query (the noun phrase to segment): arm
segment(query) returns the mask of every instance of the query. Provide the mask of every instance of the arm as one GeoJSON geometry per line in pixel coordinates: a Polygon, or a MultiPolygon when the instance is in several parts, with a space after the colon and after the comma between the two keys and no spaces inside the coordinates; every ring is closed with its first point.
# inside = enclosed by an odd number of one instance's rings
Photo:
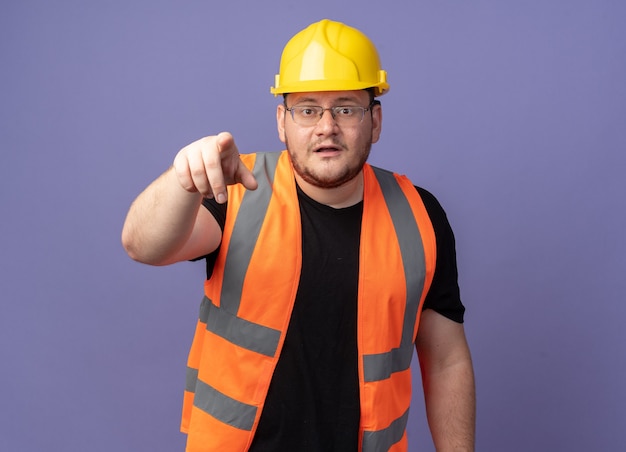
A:
{"type": "Polygon", "coordinates": [[[165,265],[206,255],[215,250],[221,241],[221,229],[210,213],[201,207],[203,197],[215,197],[218,202],[225,203],[227,194],[226,185],[241,183],[248,189],[255,189],[257,185],[252,173],[241,162],[237,148],[231,135],[226,132],[217,136],[203,138],[183,148],[177,155],[172,166],[144,190],[131,205],[122,232],[122,243],[129,256],[137,261],[153,265],[165,265]]]}
{"type": "Polygon", "coordinates": [[[422,314],[416,344],[421,370],[428,422],[436,449],[441,452],[450,451],[473,451],[475,434],[475,390],[473,368],[469,348],[466,341],[463,325],[449,319],[428,308],[422,314]]]}

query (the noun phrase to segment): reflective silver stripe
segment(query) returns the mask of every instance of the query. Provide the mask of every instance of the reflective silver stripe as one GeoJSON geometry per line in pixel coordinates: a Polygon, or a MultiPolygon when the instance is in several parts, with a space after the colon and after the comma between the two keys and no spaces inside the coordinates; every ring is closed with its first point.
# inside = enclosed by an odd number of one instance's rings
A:
{"type": "Polygon", "coordinates": [[[253,426],[257,411],[257,407],[240,402],[225,395],[200,380],[197,380],[193,405],[222,422],[242,430],[251,431],[253,426]]]}
{"type": "Polygon", "coordinates": [[[387,451],[395,444],[401,440],[407,425],[409,411],[407,410],[402,416],[391,423],[390,426],[385,429],[378,431],[365,431],[363,435],[362,452],[372,452],[387,451]]]}
{"type": "Polygon", "coordinates": [[[281,331],[257,324],[236,316],[224,309],[214,305],[205,297],[208,302],[208,307],[206,317],[207,330],[245,349],[271,357],[275,355],[281,335],[281,331]]]}
{"type": "Polygon", "coordinates": [[[215,306],[208,298],[204,297],[200,310],[200,320],[207,324],[207,330],[245,349],[271,357],[275,355],[281,335],[280,331],[257,324],[237,316],[240,304],[244,281],[253,251],[256,245],[272,194],[272,187],[280,153],[257,153],[252,172],[258,182],[258,188],[253,191],[248,190],[244,194],[232,232],[226,258],[221,292],[220,307],[215,306]]]}
{"type": "Polygon", "coordinates": [[[232,233],[225,263],[224,275],[220,303],[221,307],[234,314],[238,312],[245,277],[267,210],[272,194],[273,181],[280,153],[257,153],[254,166],[252,171],[258,183],[258,187],[255,191],[246,190],[241,203],[232,233]]]}
{"type": "Polygon", "coordinates": [[[192,393],[195,393],[196,385],[196,384],[198,380],[198,369],[195,369],[188,366],[186,372],[186,379],[185,390],[192,393]]]}
{"type": "Polygon", "coordinates": [[[390,377],[392,373],[402,371],[409,368],[413,355],[413,347],[411,343],[408,346],[404,345],[399,348],[392,349],[388,352],[377,354],[364,355],[363,359],[364,375],[364,380],[367,382],[381,381],[390,377]]]}
{"type": "Polygon", "coordinates": [[[423,246],[419,229],[409,203],[393,173],[376,167],[372,167],[377,178],[391,217],[399,244],[406,281],[406,305],[401,342],[398,348],[382,354],[364,355],[363,360],[365,382],[379,381],[390,377],[392,373],[408,369],[413,355],[413,333],[424,282],[425,268],[425,260],[423,246]]]}

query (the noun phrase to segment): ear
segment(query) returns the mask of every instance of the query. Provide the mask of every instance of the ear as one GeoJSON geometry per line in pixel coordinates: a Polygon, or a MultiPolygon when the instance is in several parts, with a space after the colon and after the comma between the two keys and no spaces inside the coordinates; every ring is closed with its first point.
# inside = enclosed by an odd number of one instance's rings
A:
{"type": "Polygon", "coordinates": [[[376,143],[379,140],[382,129],[382,106],[379,104],[377,104],[372,107],[372,143],[376,143]]]}
{"type": "Polygon", "coordinates": [[[280,141],[284,143],[286,142],[285,129],[285,107],[283,104],[279,104],[277,107],[276,117],[278,134],[280,141]]]}

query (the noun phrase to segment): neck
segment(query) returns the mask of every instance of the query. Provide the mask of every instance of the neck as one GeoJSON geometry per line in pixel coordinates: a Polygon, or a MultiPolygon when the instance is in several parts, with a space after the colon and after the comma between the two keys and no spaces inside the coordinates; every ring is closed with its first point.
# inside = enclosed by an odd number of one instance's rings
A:
{"type": "Polygon", "coordinates": [[[349,181],[338,187],[330,189],[326,188],[321,188],[304,181],[296,172],[295,177],[299,186],[306,195],[318,202],[334,208],[343,208],[352,206],[363,200],[363,172],[361,171],[358,175],[349,181]]]}

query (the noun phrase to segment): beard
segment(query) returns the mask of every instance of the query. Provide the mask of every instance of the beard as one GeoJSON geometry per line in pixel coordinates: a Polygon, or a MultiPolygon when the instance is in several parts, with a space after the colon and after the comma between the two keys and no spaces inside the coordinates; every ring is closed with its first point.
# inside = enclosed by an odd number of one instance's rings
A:
{"type": "MultiPolygon", "coordinates": [[[[295,173],[299,175],[304,181],[319,188],[329,189],[336,188],[355,178],[361,171],[369,156],[372,144],[371,141],[366,142],[361,150],[357,152],[359,158],[353,162],[346,162],[344,166],[338,170],[336,170],[331,173],[308,166],[298,158],[295,152],[291,150],[287,139],[285,139],[285,144],[290,156],[295,173]]],[[[343,150],[340,152],[349,152],[344,144],[334,140],[333,144],[343,150]]],[[[307,155],[311,153],[314,146],[309,146],[307,155]]]]}

